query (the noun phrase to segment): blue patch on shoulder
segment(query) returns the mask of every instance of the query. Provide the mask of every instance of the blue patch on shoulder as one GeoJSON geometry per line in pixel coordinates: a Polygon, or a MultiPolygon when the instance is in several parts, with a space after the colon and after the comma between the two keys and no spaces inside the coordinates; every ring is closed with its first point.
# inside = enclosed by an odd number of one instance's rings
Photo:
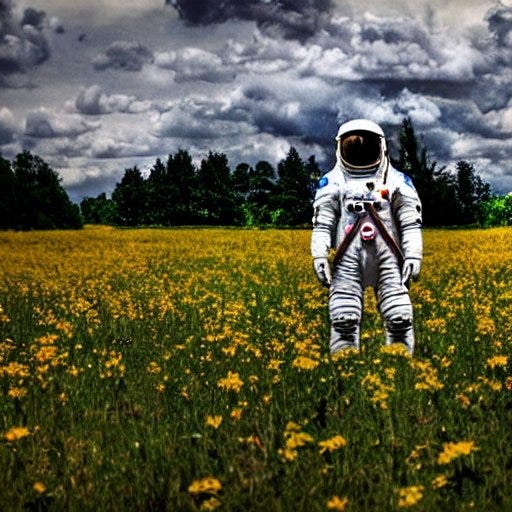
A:
{"type": "Polygon", "coordinates": [[[318,183],[318,188],[322,188],[326,186],[328,183],[328,178],[324,176],[324,177],[321,178],[318,183]]]}
{"type": "Polygon", "coordinates": [[[407,175],[402,173],[403,179],[405,184],[414,190],[415,190],[415,188],[413,184],[412,179],[407,175]]]}

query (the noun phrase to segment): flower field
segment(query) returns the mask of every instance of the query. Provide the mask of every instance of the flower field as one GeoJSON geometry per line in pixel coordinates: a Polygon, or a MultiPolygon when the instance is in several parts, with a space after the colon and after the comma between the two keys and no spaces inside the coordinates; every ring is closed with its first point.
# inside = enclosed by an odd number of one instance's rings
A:
{"type": "Polygon", "coordinates": [[[424,231],[425,255],[420,281],[411,285],[417,341],[414,359],[397,346],[383,347],[384,335],[373,295],[368,290],[362,332],[363,350],[331,358],[328,353],[327,291],[316,282],[309,255],[310,231],[191,229],[118,230],[98,227],[68,232],[0,232],[0,464],[4,475],[0,483],[1,511],[205,511],[393,511],[505,511],[512,510],[512,229],[424,231]]]}

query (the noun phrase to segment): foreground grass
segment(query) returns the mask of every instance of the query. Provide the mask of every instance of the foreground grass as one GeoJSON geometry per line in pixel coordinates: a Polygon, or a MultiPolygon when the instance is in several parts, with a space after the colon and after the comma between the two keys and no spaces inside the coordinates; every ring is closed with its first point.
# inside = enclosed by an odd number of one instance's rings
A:
{"type": "Polygon", "coordinates": [[[372,294],[367,294],[362,353],[348,353],[333,361],[328,355],[327,292],[316,283],[308,254],[309,231],[166,230],[120,230],[93,228],[78,232],[0,233],[0,463],[5,475],[0,481],[1,510],[120,510],[308,510],[386,511],[407,508],[414,510],[512,510],[512,450],[509,443],[512,420],[511,324],[512,228],[477,231],[425,231],[425,262],[420,281],[411,287],[416,317],[417,351],[413,360],[397,347],[383,349],[383,331],[372,294]]]}

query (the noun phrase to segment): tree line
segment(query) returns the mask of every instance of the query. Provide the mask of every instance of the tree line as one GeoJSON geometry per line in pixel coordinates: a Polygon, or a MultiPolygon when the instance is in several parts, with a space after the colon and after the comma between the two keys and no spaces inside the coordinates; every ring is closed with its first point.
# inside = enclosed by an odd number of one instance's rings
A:
{"type": "Polygon", "coordinates": [[[158,158],[146,177],[137,166],[126,169],[121,181],[116,185],[109,200],[104,193],[95,198],[85,198],[80,205],[85,222],[118,224],[124,226],[156,225],[167,226],[191,225],[286,226],[307,225],[312,217],[311,206],[316,184],[321,174],[314,155],[304,162],[295,148],[291,147],[287,155],[277,166],[277,172],[268,161],[260,161],[254,167],[242,162],[231,172],[228,159],[224,153],[210,152],[196,169],[189,153],[182,149],[167,158],[166,163],[158,158]]]}
{"type": "MultiPolygon", "coordinates": [[[[0,229],[32,229],[79,228],[85,223],[125,226],[166,226],[195,225],[249,226],[309,226],[312,215],[312,202],[318,181],[322,173],[313,155],[304,160],[293,146],[275,168],[268,161],[259,161],[254,167],[242,162],[232,170],[225,154],[211,151],[196,167],[189,152],[183,149],[169,155],[165,163],[159,157],[146,174],[136,166],[125,169],[122,179],[117,183],[110,197],[105,193],[83,199],[79,207],[71,202],[60,183],[60,177],[43,160],[27,151],[19,154],[11,164],[0,156],[0,229]]],[[[425,226],[448,226],[471,225],[487,226],[512,224],[512,196],[493,196],[490,186],[479,177],[471,163],[459,160],[453,170],[437,167],[437,162],[431,160],[427,148],[420,143],[410,119],[404,119],[399,136],[397,158],[391,158],[392,164],[412,178],[422,201],[425,226]]]]}

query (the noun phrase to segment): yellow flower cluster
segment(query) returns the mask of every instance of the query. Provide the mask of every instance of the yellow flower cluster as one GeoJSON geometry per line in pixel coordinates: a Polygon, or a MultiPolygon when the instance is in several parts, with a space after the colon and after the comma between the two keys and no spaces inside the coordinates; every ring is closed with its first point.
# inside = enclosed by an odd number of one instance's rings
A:
{"type": "Polygon", "coordinates": [[[287,423],[284,434],[285,442],[285,448],[279,449],[279,453],[284,460],[289,461],[295,460],[298,456],[298,448],[304,447],[306,444],[314,441],[313,437],[309,434],[301,430],[301,425],[291,421],[287,423]]]}
{"type": "Polygon", "coordinates": [[[4,438],[9,442],[13,442],[28,436],[30,435],[30,432],[28,428],[24,427],[13,427],[8,430],[8,431],[4,433],[4,438]]]}
{"type": "Polygon", "coordinates": [[[423,485],[415,485],[399,489],[399,495],[398,508],[407,508],[411,507],[415,505],[423,498],[423,494],[425,489],[423,485]]]}
{"type": "Polygon", "coordinates": [[[234,391],[235,393],[239,393],[243,385],[244,385],[244,381],[240,377],[238,372],[229,371],[226,377],[222,378],[217,382],[217,386],[222,389],[230,391],[234,391]]]}
{"type": "Polygon", "coordinates": [[[443,451],[439,455],[436,462],[440,465],[444,465],[448,464],[453,460],[461,456],[468,455],[479,449],[475,445],[475,441],[462,441],[460,442],[451,442],[443,444],[443,451]]]}
{"type": "Polygon", "coordinates": [[[322,454],[327,451],[331,452],[343,447],[346,446],[347,442],[343,436],[339,435],[336,435],[331,438],[323,441],[319,441],[318,444],[320,448],[320,453],[322,454]]]}

